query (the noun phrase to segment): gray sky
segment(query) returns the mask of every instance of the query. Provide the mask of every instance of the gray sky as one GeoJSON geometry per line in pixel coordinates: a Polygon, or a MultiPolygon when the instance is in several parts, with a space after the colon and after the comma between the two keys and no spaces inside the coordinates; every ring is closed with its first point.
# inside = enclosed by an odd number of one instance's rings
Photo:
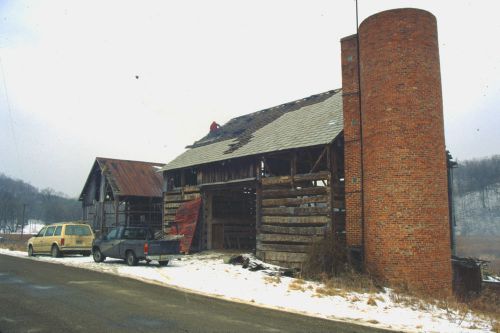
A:
{"type": "MultiPolygon", "coordinates": [[[[17,1],[0,0],[0,172],[29,182],[38,187],[51,187],[72,196],[78,195],[96,156],[159,162],[168,162],[183,151],[185,146],[206,134],[212,120],[223,123],[234,117],[325,91],[341,87],[340,38],[355,33],[355,0],[326,1],[213,1],[17,1]]],[[[404,7],[414,7],[428,10],[436,16],[438,21],[447,147],[460,160],[499,154],[500,102],[500,26],[498,1],[377,1],[359,0],[360,20],[382,10],[404,7]]]]}

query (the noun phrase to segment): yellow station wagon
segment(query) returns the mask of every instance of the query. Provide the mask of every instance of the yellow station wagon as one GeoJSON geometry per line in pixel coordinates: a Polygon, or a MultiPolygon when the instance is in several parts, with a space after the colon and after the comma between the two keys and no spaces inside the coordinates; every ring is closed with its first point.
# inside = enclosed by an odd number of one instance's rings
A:
{"type": "Polygon", "coordinates": [[[76,222],[66,222],[53,224],[43,227],[37,235],[28,239],[28,255],[33,256],[36,254],[50,254],[54,257],[58,257],[64,254],[81,254],[88,257],[91,253],[92,244],[94,237],[94,235],[89,225],[76,222]]]}

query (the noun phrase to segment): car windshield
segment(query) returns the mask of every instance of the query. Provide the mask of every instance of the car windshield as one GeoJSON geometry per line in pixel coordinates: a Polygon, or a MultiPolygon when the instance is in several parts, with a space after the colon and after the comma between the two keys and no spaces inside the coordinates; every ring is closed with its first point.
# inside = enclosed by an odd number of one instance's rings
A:
{"type": "Polygon", "coordinates": [[[89,236],[91,235],[91,231],[89,226],[83,225],[67,225],[65,229],[65,234],[68,235],[85,236],[89,236]]]}

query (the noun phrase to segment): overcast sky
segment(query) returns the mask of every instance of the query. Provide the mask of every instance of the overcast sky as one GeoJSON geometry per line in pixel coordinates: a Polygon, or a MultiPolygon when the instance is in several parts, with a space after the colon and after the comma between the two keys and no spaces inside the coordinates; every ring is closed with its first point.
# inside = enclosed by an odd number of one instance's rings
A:
{"type": "MultiPolygon", "coordinates": [[[[159,162],[166,163],[184,151],[184,147],[207,133],[212,119],[222,124],[231,118],[325,91],[341,87],[340,38],[355,33],[355,0],[295,1],[185,1],[12,1],[0,0],[0,173],[24,180],[40,188],[49,187],[72,196],[78,196],[96,156],[159,162]]],[[[429,10],[437,17],[442,71],[446,142],[453,155],[460,160],[500,154],[500,42],[499,1],[377,1],[359,0],[360,21],[381,10],[404,7],[415,7],[429,10]]]]}

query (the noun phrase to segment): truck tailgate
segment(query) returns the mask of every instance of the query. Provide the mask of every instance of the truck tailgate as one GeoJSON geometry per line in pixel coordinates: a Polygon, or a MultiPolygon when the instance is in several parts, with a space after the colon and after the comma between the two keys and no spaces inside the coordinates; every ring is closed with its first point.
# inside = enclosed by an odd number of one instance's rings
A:
{"type": "Polygon", "coordinates": [[[176,239],[172,240],[155,240],[149,241],[149,244],[148,255],[154,255],[175,254],[179,254],[180,248],[180,239],[176,239]]]}

